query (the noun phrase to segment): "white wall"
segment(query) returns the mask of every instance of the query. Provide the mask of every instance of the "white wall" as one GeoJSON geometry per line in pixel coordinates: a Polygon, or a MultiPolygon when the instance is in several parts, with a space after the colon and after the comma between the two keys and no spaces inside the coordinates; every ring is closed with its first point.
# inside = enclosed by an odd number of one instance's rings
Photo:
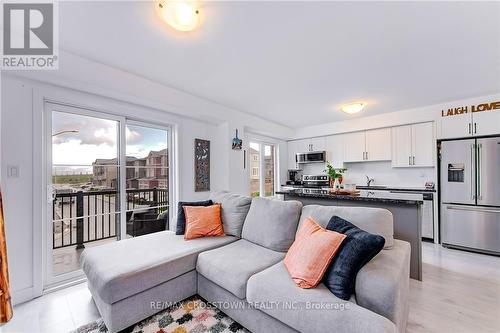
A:
{"type": "Polygon", "coordinates": [[[357,115],[352,118],[347,120],[300,128],[294,131],[293,138],[297,139],[324,136],[341,133],[353,132],[362,130],[396,126],[421,122],[436,121],[440,119],[441,115],[441,110],[456,107],[490,101],[500,99],[500,94],[491,94],[493,95],[482,96],[466,99],[458,100],[432,105],[411,109],[396,111],[374,116],[361,117],[357,115]]]}
{"type": "Polygon", "coordinates": [[[37,117],[41,109],[37,99],[46,95],[60,96],[64,99],[83,101],[82,105],[133,118],[175,125],[178,136],[178,191],[179,199],[199,200],[208,197],[208,192],[194,193],[194,138],[211,139],[211,190],[229,190],[240,193],[248,193],[248,178],[243,168],[242,151],[231,151],[231,140],[237,127],[243,136],[246,128],[251,128],[262,134],[280,138],[289,138],[293,134],[291,129],[171,88],[132,74],[70,54],[62,52],[60,56],[61,63],[59,71],[31,71],[2,74],[1,129],[1,175],[5,204],[6,232],[13,303],[18,303],[39,295],[42,283],[41,268],[41,227],[42,217],[35,212],[43,203],[33,201],[33,193],[41,195],[44,190],[39,166],[33,156],[40,156],[43,138],[38,136],[41,132],[37,117]],[[20,178],[7,178],[7,165],[17,165],[20,169],[20,178]]]}

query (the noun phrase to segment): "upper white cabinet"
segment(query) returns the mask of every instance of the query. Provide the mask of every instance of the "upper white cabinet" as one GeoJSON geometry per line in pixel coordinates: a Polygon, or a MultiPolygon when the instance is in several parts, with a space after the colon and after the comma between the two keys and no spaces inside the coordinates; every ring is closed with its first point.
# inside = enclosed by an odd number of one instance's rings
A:
{"type": "Polygon", "coordinates": [[[438,137],[441,139],[460,138],[462,137],[479,136],[500,134],[500,110],[491,110],[489,111],[484,111],[471,113],[471,112],[462,114],[444,117],[440,118],[438,124],[438,137]]]}
{"type": "Polygon", "coordinates": [[[299,145],[297,141],[288,141],[287,145],[288,157],[288,164],[287,162],[288,169],[293,169],[297,168],[296,161],[296,154],[298,151],[298,149],[299,145]]]}
{"type": "Polygon", "coordinates": [[[327,160],[331,163],[334,168],[344,168],[344,141],[345,135],[340,134],[338,135],[333,135],[326,138],[326,144],[327,160]]]}
{"type": "Polygon", "coordinates": [[[493,135],[500,134],[500,110],[494,110],[490,111],[486,111],[473,113],[472,120],[473,118],[473,131],[474,135],[480,136],[487,135],[493,135]]]}
{"type": "Polygon", "coordinates": [[[412,166],[417,167],[430,167],[434,166],[435,162],[435,157],[436,153],[435,146],[435,141],[434,126],[433,122],[424,123],[416,124],[412,125],[412,150],[413,154],[412,161],[412,166]]]}
{"type": "Polygon", "coordinates": [[[406,126],[400,126],[392,128],[392,167],[407,167],[411,165],[412,154],[412,143],[413,139],[412,134],[412,128],[411,124],[406,126]]]}
{"type": "Polygon", "coordinates": [[[392,167],[430,167],[434,166],[434,140],[435,142],[433,122],[401,126],[392,128],[392,167]]]}
{"type": "Polygon", "coordinates": [[[349,133],[344,135],[344,162],[360,162],[365,160],[366,146],[366,139],[365,132],[355,132],[349,133]]]}
{"type": "Polygon", "coordinates": [[[299,153],[318,151],[326,151],[326,137],[319,137],[317,138],[304,139],[298,140],[288,141],[287,145],[288,155],[288,169],[293,169],[297,168],[296,159],[296,154],[299,153]]]}
{"type": "Polygon", "coordinates": [[[379,129],[366,131],[366,160],[371,161],[378,161],[391,160],[391,132],[390,128],[379,129]]]}
{"type": "Polygon", "coordinates": [[[377,161],[391,160],[391,132],[390,128],[379,129],[349,133],[344,135],[344,162],[350,162],[377,161]]]}
{"type": "Polygon", "coordinates": [[[465,113],[463,114],[445,117],[440,118],[438,124],[438,137],[442,139],[453,138],[457,138],[471,136],[473,131],[472,117],[472,113],[465,113]]]}

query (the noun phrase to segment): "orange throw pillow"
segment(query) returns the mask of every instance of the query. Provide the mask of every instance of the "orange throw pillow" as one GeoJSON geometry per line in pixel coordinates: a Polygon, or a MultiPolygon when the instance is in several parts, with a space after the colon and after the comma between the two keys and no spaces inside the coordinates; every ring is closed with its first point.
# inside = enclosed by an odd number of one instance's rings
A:
{"type": "Polygon", "coordinates": [[[221,204],[217,204],[210,206],[183,206],[186,218],[186,228],[184,236],[184,239],[188,240],[208,236],[224,236],[224,234],[221,217],[221,204]]]}
{"type": "Polygon", "coordinates": [[[293,243],[285,256],[284,263],[293,280],[299,287],[307,289],[316,287],[322,279],[329,265],[340,246],[346,235],[325,229],[318,224],[309,216],[304,221],[293,243]]]}

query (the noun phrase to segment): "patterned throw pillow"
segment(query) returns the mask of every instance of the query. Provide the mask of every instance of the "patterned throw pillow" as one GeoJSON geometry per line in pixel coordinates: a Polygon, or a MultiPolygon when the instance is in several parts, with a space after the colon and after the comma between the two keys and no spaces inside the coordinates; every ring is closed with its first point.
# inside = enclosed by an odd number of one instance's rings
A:
{"type": "Polygon", "coordinates": [[[379,253],[384,246],[385,242],[383,237],[369,233],[357,227],[351,223],[337,216],[333,216],[327,225],[327,229],[347,235],[338,253],[333,260],[326,273],[323,281],[327,288],[336,296],[344,300],[348,300],[355,290],[355,283],[357,274],[361,268],[379,253]]]}
{"type": "Polygon", "coordinates": [[[316,223],[312,218],[308,217],[304,221],[293,243],[285,256],[284,263],[293,280],[299,287],[307,289],[316,287],[321,280],[332,259],[346,236],[337,232],[326,230],[316,223]]]}
{"type": "Polygon", "coordinates": [[[212,200],[205,200],[207,201],[189,202],[179,202],[178,205],[177,222],[176,231],[176,235],[183,235],[185,232],[185,226],[186,222],[185,215],[183,207],[186,206],[209,206],[213,204],[212,200]]]}

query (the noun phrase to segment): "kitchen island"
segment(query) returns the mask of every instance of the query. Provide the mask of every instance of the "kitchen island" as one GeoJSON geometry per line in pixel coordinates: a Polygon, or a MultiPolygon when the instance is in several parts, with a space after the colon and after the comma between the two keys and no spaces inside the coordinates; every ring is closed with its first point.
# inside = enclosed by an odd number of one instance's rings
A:
{"type": "Polygon", "coordinates": [[[366,190],[361,190],[357,195],[338,195],[329,190],[313,189],[294,189],[280,191],[275,194],[283,195],[283,200],[297,200],[301,202],[305,205],[346,206],[371,207],[388,209],[393,214],[394,224],[394,238],[409,242],[411,246],[410,273],[410,277],[422,281],[421,235],[421,226],[423,198],[421,194],[394,193],[386,192],[377,192],[366,190]]]}

